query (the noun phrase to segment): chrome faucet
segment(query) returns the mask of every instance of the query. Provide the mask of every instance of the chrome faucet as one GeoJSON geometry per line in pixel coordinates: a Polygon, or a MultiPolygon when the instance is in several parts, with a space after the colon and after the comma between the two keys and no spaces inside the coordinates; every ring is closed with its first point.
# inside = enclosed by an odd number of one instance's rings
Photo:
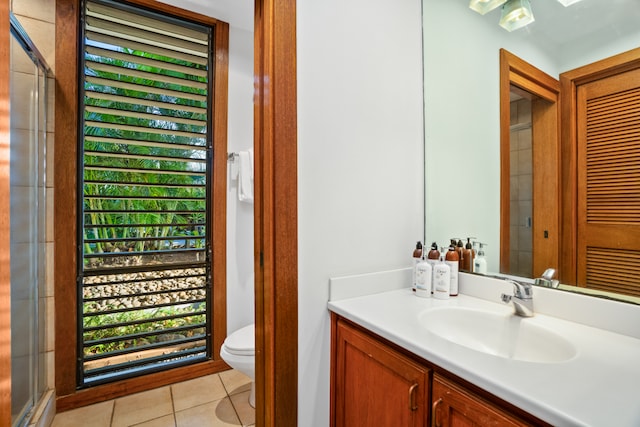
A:
{"type": "Polygon", "coordinates": [[[559,280],[554,280],[553,278],[555,274],[555,269],[551,268],[547,268],[540,278],[535,278],[535,284],[538,285],[547,287],[556,288],[559,286],[559,280]]]}
{"type": "Polygon", "coordinates": [[[513,285],[513,295],[502,294],[501,298],[504,303],[512,302],[515,310],[515,314],[522,317],[531,317],[534,315],[533,306],[533,302],[532,285],[528,283],[523,283],[512,280],[506,279],[507,282],[513,285]]]}

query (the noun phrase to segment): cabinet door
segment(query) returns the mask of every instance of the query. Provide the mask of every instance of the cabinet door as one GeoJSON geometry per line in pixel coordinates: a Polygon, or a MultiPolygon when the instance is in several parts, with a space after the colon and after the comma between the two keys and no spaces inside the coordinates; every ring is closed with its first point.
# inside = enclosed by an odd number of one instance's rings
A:
{"type": "Polygon", "coordinates": [[[485,401],[456,384],[436,374],[433,379],[432,416],[432,427],[467,427],[476,426],[480,427],[491,426],[495,427],[510,426],[524,426],[529,425],[517,419],[496,406],[485,401]]]}
{"type": "Polygon", "coordinates": [[[334,379],[335,427],[369,426],[382,427],[427,426],[428,407],[427,403],[428,369],[418,364],[370,336],[338,320],[336,329],[334,379]]]}

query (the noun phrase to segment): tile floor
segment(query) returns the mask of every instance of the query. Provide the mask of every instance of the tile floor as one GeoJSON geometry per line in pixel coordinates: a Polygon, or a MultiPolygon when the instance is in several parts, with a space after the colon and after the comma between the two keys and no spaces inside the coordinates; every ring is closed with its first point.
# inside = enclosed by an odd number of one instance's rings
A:
{"type": "Polygon", "coordinates": [[[223,372],[100,403],[57,414],[51,427],[127,427],[131,426],[142,427],[196,427],[255,426],[255,410],[247,403],[250,390],[250,378],[239,372],[232,370],[223,372]]]}

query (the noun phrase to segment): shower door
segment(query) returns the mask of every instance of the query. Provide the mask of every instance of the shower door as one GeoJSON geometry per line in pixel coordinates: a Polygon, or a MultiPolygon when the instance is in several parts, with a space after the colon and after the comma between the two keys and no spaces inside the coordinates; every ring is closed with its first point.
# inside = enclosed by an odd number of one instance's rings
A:
{"type": "Polygon", "coordinates": [[[44,323],[45,300],[44,296],[45,268],[45,174],[45,157],[46,131],[45,114],[46,74],[34,61],[35,56],[29,50],[28,42],[23,38],[23,31],[12,15],[11,24],[10,126],[10,226],[11,322],[11,395],[12,426],[28,425],[33,409],[46,388],[44,352],[45,348],[44,323]]]}

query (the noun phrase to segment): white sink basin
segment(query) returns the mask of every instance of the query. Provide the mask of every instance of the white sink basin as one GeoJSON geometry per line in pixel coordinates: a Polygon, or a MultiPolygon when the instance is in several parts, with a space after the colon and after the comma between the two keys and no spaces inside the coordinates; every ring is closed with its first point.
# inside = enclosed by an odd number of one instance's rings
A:
{"type": "Polygon", "coordinates": [[[576,349],[570,341],[543,326],[536,324],[535,317],[527,318],[516,316],[511,313],[496,313],[491,311],[457,307],[440,307],[427,310],[420,314],[420,324],[432,333],[446,340],[473,350],[498,357],[522,361],[540,363],[556,363],[566,361],[573,358],[577,353],[576,349]]]}

